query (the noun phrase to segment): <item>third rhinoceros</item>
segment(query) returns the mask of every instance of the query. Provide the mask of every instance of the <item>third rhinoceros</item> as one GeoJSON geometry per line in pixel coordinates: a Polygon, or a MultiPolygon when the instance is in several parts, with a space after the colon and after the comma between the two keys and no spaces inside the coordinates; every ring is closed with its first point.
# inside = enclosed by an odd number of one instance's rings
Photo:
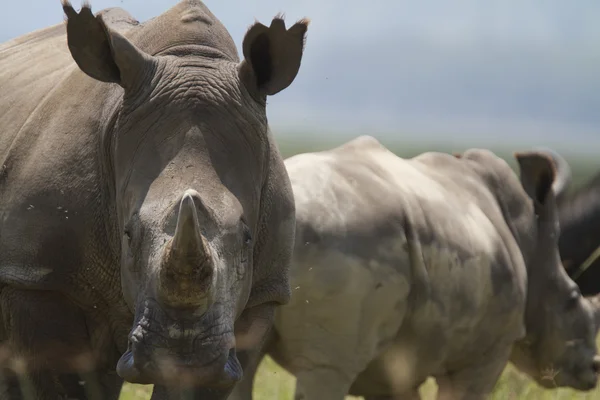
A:
{"type": "MultiPolygon", "coordinates": [[[[278,310],[268,354],[297,377],[296,400],[342,400],[347,393],[370,399],[417,399],[419,386],[430,376],[436,377],[441,399],[483,399],[489,394],[509,360],[546,387],[567,386],[586,391],[596,387],[599,364],[595,341],[600,317],[597,298],[583,299],[576,284],[566,275],[558,254],[559,229],[554,195],[555,169],[551,158],[541,152],[517,152],[520,180],[506,162],[486,149],[471,149],[458,156],[429,152],[410,159],[399,158],[373,138],[364,136],[328,151],[297,155],[285,160],[296,200],[297,229],[292,268],[292,302],[278,310]]],[[[252,374],[246,374],[245,381],[236,388],[236,399],[251,399],[252,374]]]]}
{"type": "Polygon", "coordinates": [[[594,295],[600,293],[600,172],[596,172],[587,182],[573,191],[569,191],[571,180],[571,169],[568,163],[559,153],[545,147],[543,151],[553,158],[565,183],[557,188],[557,204],[561,230],[561,235],[559,241],[560,254],[564,265],[570,277],[575,280],[584,295],[594,295]]]}

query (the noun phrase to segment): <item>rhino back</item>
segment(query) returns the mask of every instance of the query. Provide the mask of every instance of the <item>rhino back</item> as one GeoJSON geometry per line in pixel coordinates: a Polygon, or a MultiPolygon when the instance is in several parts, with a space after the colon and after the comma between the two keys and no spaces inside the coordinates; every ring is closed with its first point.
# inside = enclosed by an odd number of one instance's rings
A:
{"type": "MultiPolygon", "coordinates": [[[[364,142],[366,138],[358,138],[363,142],[352,141],[345,145],[330,151],[294,156],[285,161],[293,187],[297,211],[297,243],[299,257],[307,255],[306,246],[318,246],[328,251],[334,248],[368,261],[377,258],[393,264],[400,253],[406,253],[408,240],[418,243],[426,254],[448,251],[462,262],[476,256],[494,260],[504,249],[501,233],[509,232],[502,213],[494,197],[477,174],[451,156],[443,154],[425,155],[409,160],[399,158],[378,143],[364,142]]],[[[400,271],[407,266],[397,265],[400,271]]]]}
{"type": "Polygon", "coordinates": [[[65,30],[63,25],[56,25],[14,39],[0,46],[0,125],[3,129],[0,133],[0,160],[5,157],[21,127],[49,93],[65,76],[74,65],[66,44],[65,30]]]}
{"type": "MultiPolygon", "coordinates": [[[[14,38],[0,45],[0,125],[2,129],[0,136],[0,161],[7,157],[7,153],[16,137],[27,120],[33,117],[36,111],[46,100],[51,100],[54,104],[61,101],[51,95],[77,67],[72,58],[67,45],[65,25],[61,23],[14,38]]],[[[111,28],[124,33],[138,23],[128,13],[118,7],[100,11],[105,20],[111,28]]],[[[83,74],[79,70],[76,74],[83,74]]]]}
{"type": "MultiPolygon", "coordinates": [[[[420,354],[418,370],[428,371],[440,367],[442,362],[470,357],[473,350],[492,347],[502,335],[515,336],[523,334],[519,316],[524,304],[523,264],[513,264],[515,248],[498,204],[477,173],[450,155],[428,154],[408,160],[400,159],[372,139],[360,138],[341,147],[324,152],[294,156],[286,161],[296,200],[297,230],[292,278],[294,287],[305,285],[310,292],[319,291],[323,304],[290,304],[325,313],[324,309],[335,305],[361,303],[357,301],[334,301],[336,293],[343,294],[351,281],[358,280],[369,289],[354,292],[353,296],[369,297],[388,282],[395,282],[396,292],[391,291],[386,301],[403,303],[390,311],[397,313],[398,341],[420,354]],[[406,310],[406,319],[402,320],[402,309],[406,310]]],[[[358,381],[356,388],[379,386],[373,382],[387,361],[381,357],[362,375],[369,383],[358,381]]],[[[278,319],[278,329],[287,321],[283,310],[278,319]]]]}

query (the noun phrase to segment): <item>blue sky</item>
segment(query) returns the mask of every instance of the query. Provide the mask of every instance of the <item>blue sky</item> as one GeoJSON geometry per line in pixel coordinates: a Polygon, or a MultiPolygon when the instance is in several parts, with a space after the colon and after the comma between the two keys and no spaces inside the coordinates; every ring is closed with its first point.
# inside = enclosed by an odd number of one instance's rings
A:
{"type": "MultiPolygon", "coordinates": [[[[467,143],[472,146],[499,143],[522,143],[569,146],[582,151],[600,151],[600,3],[596,0],[559,1],[495,0],[410,0],[377,0],[369,2],[350,0],[238,0],[206,0],[206,4],[229,30],[239,49],[246,29],[256,19],[268,24],[275,14],[284,11],[288,25],[305,16],[311,18],[306,49],[301,71],[292,86],[269,100],[269,118],[278,135],[301,133],[308,136],[373,134],[377,137],[467,143]]],[[[62,21],[63,17],[59,0],[6,1],[0,14],[0,41],[62,21]]],[[[176,0],[91,0],[94,12],[106,7],[123,7],[141,22],[155,16],[175,5],[176,0]]]]}

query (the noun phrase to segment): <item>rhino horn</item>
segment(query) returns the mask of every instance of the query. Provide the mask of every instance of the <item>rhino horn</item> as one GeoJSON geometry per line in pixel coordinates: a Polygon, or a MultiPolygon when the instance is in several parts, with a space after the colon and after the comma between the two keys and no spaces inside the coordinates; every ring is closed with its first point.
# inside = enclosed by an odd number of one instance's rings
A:
{"type": "Polygon", "coordinates": [[[211,294],[211,287],[214,268],[210,250],[207,243],[200,230],[196,205],[199,200],[199,194],[192,190],[188,190],[183,195],[180,205],[175,233],[170,244],[166,249],[160,274],[160,290],[161,298],[169,304],[176,307],[206,307],[211,294]]]}
{"type": "Polygon", "coordinates": [[[171,252],[174,259],[181,261],[179,264],[188,264],[188,273],[192,273],[194,268],[198,266],[198,262],[205,264],[209,256],[205,241],[200,231],[196,205],[192,191],[188,190],[183,196],[180,205],[175,234],[172,240],[171,252]]]}

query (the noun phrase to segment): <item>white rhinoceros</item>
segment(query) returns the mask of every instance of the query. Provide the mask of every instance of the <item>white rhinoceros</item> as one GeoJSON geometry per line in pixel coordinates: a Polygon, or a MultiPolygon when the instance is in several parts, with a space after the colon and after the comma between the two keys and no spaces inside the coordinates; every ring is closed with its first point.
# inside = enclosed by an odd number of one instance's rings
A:
{"type": "MultiPolygon", "coordinates": [[[[491,391],[509,360],[545,387],[567,386],[588,391],[597,385],[598,360],[595,341],[600,317],[597,298],[583,299],[576,284],[567,276],[559,258],[557,244],[559,232],[553,186],[561,187],[551,157],[540,152],[515,153],[520,170],[520,180],[506,162],[487,150],[471,149],[459,156],[429,152],[410,159],[399,158],[371,137],[363,136],[331,150],[293,156],[285,161],[296,200],[296,242],[291,271],[293,291],[291,303],[276,310],[275,329],[266,351],[281,365],[297,377],[295,400],[342,400],[347,393],[372,399],[419,399],[418,387],[431,375],[437,379],[440,399],[484,399],[491,391]]],[[[230,399],[250,399],[254,369],[250,368],[230,399]]]]}
{"type": "MultiPolygon", "coordinates": [[[[84,398],[86,386],[104,399],[117,399],[123,378],[130,382],[155,384],[155,399],[167,397],[166,387],[179,388],[192,385],[190,398],[224,398],[241,375],[244,361],[258,348],[273,319],[275,306],[288,302],[290,294],[288,275],[295,228],[293,195],[283,162],[267,125],[266,98],[288,87],[299,72],[308,22],[303,19],[287,30],[283,19],[277,16],[268,27],[257,22],[245,33],[242,62],[227,30],[200,0],[183,0],[158,17],[141,24],[120,8],[106,9],[94,16],[88,3],[78,13],[64,0],[66,23],[39,30],[0,45],[0,289],[0,340],[10,353],[8,361],[23,360],[30,391],[39,399],[84,398]]],[[[0,398],[21,398],[15,376],[9,376],[0,398]]]]}

